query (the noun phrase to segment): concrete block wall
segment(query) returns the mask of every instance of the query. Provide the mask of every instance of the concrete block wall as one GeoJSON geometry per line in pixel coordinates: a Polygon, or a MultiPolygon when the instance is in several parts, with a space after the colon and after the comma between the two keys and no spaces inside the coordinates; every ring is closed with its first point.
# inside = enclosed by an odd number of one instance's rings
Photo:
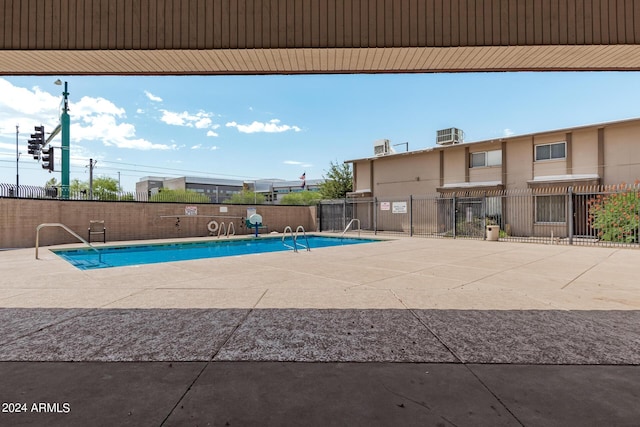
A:
{"type": "MultiPolygon", "coordinates": [[[[107,228],[107,242],[131,240],[200,237],[210,235],[207,225],[212,219],[227,226],[233,221],[237,234],[249,234],[253,231],[246,229],[243,219],[247,217],[247,208],[255,207],[258,214],[262,215],[264,225],[268,226],[268,231],[282,231],[288,225],[294,229],[301,224],[307,231],[316,231],[316,207],[312,206],[230,205],[208,204],[76,201],[65,200],[41,200],[0,198],[0,249],[35,247],[36,227],[41,223],[62,223],[87,240],[87,229],[91,220],[104,220],[107,228]],[[197,207],[197,216],[185,217],[185,207],[197,207]]],[[[40,246],[78,242],[75,238],[60,228],[43,228],[40,232],[40,246]]]]}

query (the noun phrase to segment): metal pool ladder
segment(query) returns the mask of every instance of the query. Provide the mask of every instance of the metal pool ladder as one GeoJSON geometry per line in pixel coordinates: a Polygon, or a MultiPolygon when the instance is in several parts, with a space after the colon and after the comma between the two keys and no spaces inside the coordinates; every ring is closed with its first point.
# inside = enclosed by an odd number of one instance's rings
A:
{"type": "Polygon", "coordinates": [[[283,232],[282,242],[284,246],[288,248],[293,250],[294,252],[298,252],[298,246],[305,248],[308,252],[310,249],[307,236],[303,226],[298,226],[296,230],[295,235],[290,225],[286,226],[283,232]],[[293,246],[288,245],[285,241],[287,234],[287,230],[291,236],[292,240],[293,246]],[[297,242],[298,236],[301,231],[305,240],[306,245],[297,242]]]}
{"type": "Polygon", "coordinates": [[[227,228],[224,222],[221,222],[219,227],[218,229],[218,233],[217,237],[220,238],[220,237],[222,230],[224,230],[224,234],[223,232],[222,235],[228,237],[231,235],[235,235],[235,227],[233,222],[229,222],[229,227],[227,228]]]}
{"type": "Polygon", "coordinates": [[[361,229],[360,224],[360,220],[356,218],[353,218],[347,225],[342,233],[341,237],[344,237],[345,234],[348,230],[351,227],[353,231],[355,231],[353,227],[354,222],[358,223],[357,224],[358,237],[360,237],[360,233],[361,229]]]}
{"type": "Polygon", "coordinates": [[[59,223],[44,223],[37,226],[36,231],[35,259],[38,259],[39,239],[39,233],[41,228],[48,227],[60,227],[75,237],[88,246],[98,254],[99,263],[102,263],[101,259],[101,255],[100,251],[69,228],[63,224],[59,223]]]}
{"type": "Polygon", "coordinates": [[[299,226],[298,226],[296,230],[295,235],[294,243],[304,248],[308,251],[310,251],[310,249],[307,236],[303,226],[301,225],[299,226]],[[297,242],[298,234],[301,230],[303,236],[305,240],[306,246],[297,242]]]}

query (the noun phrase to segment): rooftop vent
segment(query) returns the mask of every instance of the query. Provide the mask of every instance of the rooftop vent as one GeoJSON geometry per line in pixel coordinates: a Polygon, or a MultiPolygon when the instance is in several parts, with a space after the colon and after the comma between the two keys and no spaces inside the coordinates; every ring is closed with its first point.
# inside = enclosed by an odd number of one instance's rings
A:
{"type": "Polygon", "coordinates": [[[447,128],[449,129],[437,130],[437,139],[436,143],[439,145],[449,145],[462,143],[464,138],[464,134],[462,130],[455,128],[447,128]]]}

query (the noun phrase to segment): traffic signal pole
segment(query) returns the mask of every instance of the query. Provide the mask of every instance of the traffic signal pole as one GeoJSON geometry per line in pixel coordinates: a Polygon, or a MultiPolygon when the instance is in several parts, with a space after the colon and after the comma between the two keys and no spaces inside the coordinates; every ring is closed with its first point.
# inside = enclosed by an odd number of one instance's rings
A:
{"type": "Polygon", "coordinates": [[[62,197],[64,199],[69,199],[70,175],[70,117],[68,113],[68,85],[66,81],[64,83],[64,89],[63,96],[64,98],[63,109],[61,117],[61,140],[62,144],[61,163],[61,175],[62,197]]]}

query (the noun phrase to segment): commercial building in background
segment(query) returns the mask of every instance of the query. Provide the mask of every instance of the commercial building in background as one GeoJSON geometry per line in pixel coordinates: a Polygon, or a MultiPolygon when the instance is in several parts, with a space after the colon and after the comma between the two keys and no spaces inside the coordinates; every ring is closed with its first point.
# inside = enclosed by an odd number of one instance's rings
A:
{"type": "Polygon", "coordinates": [[[229,198],[245,189],[264,195],[267,203],[278,204],[283,196],[292,192],[307,191],[318,191],[323,179],[310,179],[303,182],[299,180],[295,181],[289,181],[277,179],[264,179],[252,181],[215,178],[191,177],[184,177],[172,178],[147,176],[140,179],[136,184],[136,193],[151,196],[165,189],[176,190],[187,190],[206,195],[214,203],[223,203],[229,198]]]}

